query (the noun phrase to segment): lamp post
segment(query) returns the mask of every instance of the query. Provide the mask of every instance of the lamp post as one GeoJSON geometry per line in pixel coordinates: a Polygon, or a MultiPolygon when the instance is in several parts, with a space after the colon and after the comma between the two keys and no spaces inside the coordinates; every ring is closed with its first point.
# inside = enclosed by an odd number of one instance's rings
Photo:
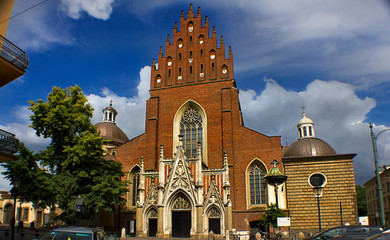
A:
{"type": "Polygon", "coordinates": [[[16,213],[16,203],[18,194],[18,190],[20,182],[20,181],[16,176],[13,180],[13,185],[14,185],[11,191],[12,196],[13,194],[14,200],[14,204],[13,215],[11,223],[11,240],[14,240],[14,230],[15,226],[14,226],[16,221],[15,217],[16,213]]]}
{"type": "Polygon", "coordinates": [[[320,173],[316,172],[318,173],[314,173],[309,176],[308,181],[309,185],[313,188],[314,194],[314,195],[317,199],[318,212],[319,226],[319,231],[323,230],[322,229],[321,224],[321,216],[320,201],[320,197],[322,197],[323,188],[326,184],[327,180],[324,174],[320,173]]]}
{"type": "Polygon", "coordinates": [[[374,158],[375,169],[377,184],[377,188],[378,194],[377,192],[379,204],[380,218],[380,225],[385,228],[385,216],[384,209],[383,192],[381,184],[380,175],[378,167],[378,160],[377,143],[377,139],[381,133],[386,132],[384,131],[389,131],[390,129],[386,129],[381,131],[376,135],[374,135],[373,131],[373,127],[371,123],[369,125],[370,129],[372,145],[374,158]]]}

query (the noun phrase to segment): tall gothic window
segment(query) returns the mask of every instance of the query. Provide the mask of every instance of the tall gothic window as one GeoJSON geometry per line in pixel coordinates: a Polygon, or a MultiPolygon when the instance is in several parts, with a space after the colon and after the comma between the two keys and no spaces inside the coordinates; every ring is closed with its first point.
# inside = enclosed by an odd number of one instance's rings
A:
{"type": "Polygon", "coordinates": [[[202,117],[199,111],[194,108],[188,108],[184,113],[181,119],[180,124],[180,133],[183,137],[184,142],[183,144],[185,151],[187,157],[191,158],[196,157],[197,152],[196,151],[198,142],[203,143],[203,137],[202,132],[203,128],[202,117]]]}
{"type": "Polygon", "coordinates": [[[131,202],[132,206],[136,206],[137,198],[138,193],[136,192],[138,191],[139,179],[140,173],[138,169],[137,170],[133,172],[132,177],[132,184],[131,195],[132,193],[131,200],[132,200],[131,202]]]}
{"type": "Polygon", "coordinates": [[[265,174],[263,170],[257,165],[254,165],[250,171],[250,194],[251,204],[254,205],[262,204],[266,204],[265,189],[265,182],[264,178],[265,174]]]}

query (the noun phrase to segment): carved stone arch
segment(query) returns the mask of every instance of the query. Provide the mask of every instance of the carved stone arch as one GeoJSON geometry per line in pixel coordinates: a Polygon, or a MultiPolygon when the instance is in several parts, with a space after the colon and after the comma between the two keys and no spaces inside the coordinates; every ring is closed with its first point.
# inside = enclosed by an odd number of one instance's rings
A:
{"type": "Polygon", "coordinates": [[[172,208],[174,203],[174,201],[178,199],[177,198],[181,197],[181,198],[185,197],[189,202],[191,205],[191,209],[194,209],[195,204],[196,206],[196,200],[195,202],[194,196],[192,196],[186,191],[182,189],[177,189],[177,190],[171,193],[168,197],[164,205],[167,206],[167,210],[169,207],[171,211],[172,208]]]}
{"type": "Polygon", "coordinates": [[[212,231],[216,234],[223,234],[225,231],[225,225],[223,224],[225,221],[225,215],[223,209],[220,208],[222,207],[215,204],[211,204],[213,205],[208,206],[203,217],[203,221],[205,233],[210,233],[208,232],[212,231]]]}
{"type": "MultiPolygon", "coordinates": [[[[267,185],[265,182],[264,177],[268,172],[267,166],[264,162],[257,158],[254,158],[247,166],[245,174],[246,193],[246,197],[247,209],[249,209],[253,207],[264,207],[264,209],[266,209],[267,203],[267,185]],[[255,171],[260,174],[259,184],[255,186],[261,185],[260,186],[260,193],[256,191],[255,192],[255,194],[253,194],[253,190],[256,190],[256,189],[251,188],[251,171],[255,171]],[[260,194],[260,200],[261,203],[257,203],[255,199],[256,204],[253,204],[251,197],[255,195],[258,196],[257,194],[260,194]]],[[[252,179],[254,181],[258,180],[256,179],[252,179]]]]}
{"type": "Polygon", "coordinates": [[[202,106],[195,101],[193,100],[188,100],[183,104],[182,104],[176,112],[174,117],[173,124],[173,153],[176,152],[176,148],[179,144],[180,125],[181,119],[183,115],[188,109],[192,108],[198,111],[199,112],[202,119],[202,138],[203,136],[202,145],[202,158],[203,162],[207,165],[208,160],[207,159],[208,154],[207,153],[207,116],[206,112],[202,106]]]}
{"type": "Polygon", "coordinates": [[[143,218],[145,228],[144,230],[148,237],[154,237],[156,236],[158,220],[158,210],[156,206],[151,206],[145,211],[144,220],[143,218]]]}
{"type": "Polygon", "coordinates": [[[176,190],[176,191],[169,195],[165,204],[164,214],[166,217],[165,216],[164,227],[164,232],[167,234],[172,234],[172,211],[190,211],[191,213],[191,233],[195,233],[196,231],[196,220],[197,218],[195,208],[196,203],[194,197],[185,191],[181,189],[176,190]],[[179,206],[183,206],[182,210],[179,206]]]}
{"type": "Polygon", "coordinates": [[[222,212],[220,208],[216,205],[214,204],[210,206],[209,206],[207,210],[206,211],[206,216],[208,216],[210,218],[218,218],[222,216],[222,212]]]}
{"type": "Polygon", "coordinates": [[[158,218],[158,208],[155,206],[150,206],[145,213],[146,218],[158,218]]]}
{"type": "Polygon", "coordinates": [[[138,193],[138,189],[140,172],[141,167],[137,164],[132,167],[127,176],[127,179],[129,183],[128,190],[129,188],[129,192],[127,194],[127,206],[130,207],[135,207],[137,202],[138,193]]]}

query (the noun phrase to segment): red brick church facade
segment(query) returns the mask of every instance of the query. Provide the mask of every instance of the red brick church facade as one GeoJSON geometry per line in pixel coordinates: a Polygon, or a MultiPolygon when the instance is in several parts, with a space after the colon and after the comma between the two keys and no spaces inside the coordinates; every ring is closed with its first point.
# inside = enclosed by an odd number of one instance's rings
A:
{"type": "MultiPolygon", "coordinates": [[[[191,203],[194,209],[202,208],[206,215],[204,203],[212,182],[216,184],[221,201],[220,211],[225,211],[223,221],[220,222],[223,230],[220,234],[224,236],[227,230],[250,231],[250,224],[258,221],[268,205],[274,201],[274,192],[272,186],[267,186],[263,178],[273,166],[271,162],[275,159],[282,163],[282,148],[279,136],[267,136],[244,126],[233,67],[233,54],[230,47],[226,56],[223,37],[221,35],[218,47],[217,34],[213,26],[211,35],[207,15],[203,23],[200,7],[196,15],[191,6],[186,17],[182,10],[179,26],[175,22],[172,38],[168,35],[164,52],[162,46],[157,61],[153,60],[150,84],[150,97],[147,101],[146,112],[145,132],[116,148],[116,157],[123,165],[123,171],[128,173],[127,178],[130,182],[130,191],[127,197],[128,202],[127,210],[132,213],[137,226],[137,235],[142,236],[155,235],[165,237],[173,236],[173,232],[159,223],[163,221],[170,221],[175,224],[167,210],[161,210],[164,196],[176,159],[180,158],[179,150],[183,149],[185,153],[181,160],[186,163],[189,170],[188,181],[192,181],[196,193],[191,203]],[[156,189],[155,212],[150,214],[151,220],[139,219],[145,217],[145,203],[152,188],[156,189]],[[153,214],[158,223],[152,222],[153,214]],[[195,163],[195,159],[200,159],[201,163],[195,163]],[[179,139],[179,134],[183,135],[183,140],[179,139]],[[153,228],[147,224],[157,224],[153,228]]],[[[211,229],[199,223],[202,214],[199,209],[199,213],[192,212],[192,221],[197,221],[191,230],[191,236],[200,237],[211,229]]],[[[282,192],[278,203],[281,208],[286,208],[284,193],[282,192]]],[[[190,198],[186,190],[181,188],[184,198],[190,198]]]]}

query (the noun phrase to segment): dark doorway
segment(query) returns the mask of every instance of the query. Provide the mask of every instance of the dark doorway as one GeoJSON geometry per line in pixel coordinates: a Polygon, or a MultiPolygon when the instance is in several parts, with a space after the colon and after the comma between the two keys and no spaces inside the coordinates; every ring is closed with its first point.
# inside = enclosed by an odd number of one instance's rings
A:
{"type": "Polygon", "coordinates": [[[221,234],[220,227],[220,218],[209,218],[209,232],[211,232],[211,231],[215,234],[221,234]]]}
{"type": "Polygon", "coordinates": [[[151,237],[155,237],[157,232],[157,219],[149,218],[148,236],[151,237]]]}
{"type": "Polygon", "coordinates": [[[189,238],[190,236],[191,222],[191,212],[189,211],[172,211],[172,237],[183,238],[189,238]]]}
{"type": "Polygon", "coordinates": [[[250,238],[251,240],[255,240],[256,238],[255,236],[257,232],[261,233],[264,239],[264,234],[265,236],[267,229],[266,231],[266,227],[262,226],[259,221],[252,221],[254,222],[250,222],[250,227],[251,229],[250,236],[251,234],[250,238]]]}

